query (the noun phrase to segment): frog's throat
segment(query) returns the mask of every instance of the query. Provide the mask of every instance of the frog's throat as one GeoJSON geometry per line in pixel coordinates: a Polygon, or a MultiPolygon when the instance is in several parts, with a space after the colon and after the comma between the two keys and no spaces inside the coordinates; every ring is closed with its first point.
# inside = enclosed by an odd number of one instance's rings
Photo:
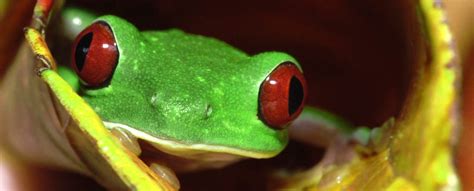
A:
{"type": "Polygon", "coordinates": [[[149,134],[126,125],[118,123],[109,122],[103,121],[104,125],[109,129],[116,128],[120,128],[124,129],[128,131],[133,135],[138,138],[146,141],[158,149],[169,154],[189,158],[195,158],[195,156],[200,156],[207,153],[224,154],[228,154],[240,157],[258,158],[270,158],[274,156],[279,153],[263,152],[258,152],[246,150],[239,149],[225,146],[218,145],[198,144],[186,144],[170,140],[155,137],[149,134]]]}

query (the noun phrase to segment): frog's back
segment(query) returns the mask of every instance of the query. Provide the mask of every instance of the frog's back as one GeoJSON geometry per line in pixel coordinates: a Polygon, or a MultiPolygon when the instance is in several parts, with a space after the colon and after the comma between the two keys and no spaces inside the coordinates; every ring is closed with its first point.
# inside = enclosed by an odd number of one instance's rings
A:
{"type": "Polygon", "coordinates": [[[146,31],[142,32],[143,37],[145,42],[166,52],[176,54],[175,58],[188,58],[191,60],[207,60],[211,61],[216,59],[223,58],[227,60],[236,60],[248,57],[247,54],[222,41],[209,37],[187,33],[177,29],[167,29],[169,30],[157,31],[146,31]]]}

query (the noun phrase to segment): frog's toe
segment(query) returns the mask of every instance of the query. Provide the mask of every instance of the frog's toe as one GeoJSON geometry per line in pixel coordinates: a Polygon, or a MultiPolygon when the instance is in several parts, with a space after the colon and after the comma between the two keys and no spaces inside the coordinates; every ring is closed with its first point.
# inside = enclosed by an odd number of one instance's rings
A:
{"type": "Polygon", "coordinates": [[[168,182],[170,186],[172,186],[175,190],[179,190],[180,186],[180,183],[178,179],[173,171],[167,167],[159,164],[157,163],[151,163],[150,168],[150,169],[154,172],[162,179],[168,182]]]}
{"type": "Polygon", "coordinates": [[[113,135],[119,139],[122,144],[123,145],[130,151],[136,155],[138,155],[137,156],[141,154],[141,149],[136,137],[126,130],[121,128],[113,128],[110,130],[113,135]]]}

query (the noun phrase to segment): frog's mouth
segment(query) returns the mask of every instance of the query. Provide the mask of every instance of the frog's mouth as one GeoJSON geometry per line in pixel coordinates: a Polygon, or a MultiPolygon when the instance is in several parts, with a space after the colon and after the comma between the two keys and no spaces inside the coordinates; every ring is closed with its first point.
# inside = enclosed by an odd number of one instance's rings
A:
{"type": "Polygon", "coordinates": [[[270,158],[276,155],[277,153],[254,152],[247,150],[218,145],[198,144],[186,144],[172,140],[164,139],[156,137],[142,131],[136,129],[127,125],[118,123],[104,121],[104,125],[109,129],[118,128],[125,130],[137,138],[145,141],[158,150],[166,153],[172,155],[189,159],[200,160],[219,161],[235,161],[244,157],[251,158],[270,158]]]}

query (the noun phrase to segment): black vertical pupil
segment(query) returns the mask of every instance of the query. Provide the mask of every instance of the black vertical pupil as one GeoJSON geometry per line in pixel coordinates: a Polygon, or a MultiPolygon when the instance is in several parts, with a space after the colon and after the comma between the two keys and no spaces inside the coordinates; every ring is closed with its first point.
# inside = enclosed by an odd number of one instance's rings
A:
{"type": "Polygon", "coordinates": [[[90,32],[86,34],[80,39],[80,40],[77,45],[76,48],[75,52],[76,66],[79,72],[82,71],[85,61],[87,55],[93,38],[93,34],[94,33],[90,32]]]}
{"type": "Polygon", "coordinates": [[[298,109],[301,105],[303,101],[303,98],[304,94],[302,84],[299,79],[294,76],[291,79],[290,84],[289,97],[288,108],[288,112],[290,116],[298,110],[298,109]]]}

